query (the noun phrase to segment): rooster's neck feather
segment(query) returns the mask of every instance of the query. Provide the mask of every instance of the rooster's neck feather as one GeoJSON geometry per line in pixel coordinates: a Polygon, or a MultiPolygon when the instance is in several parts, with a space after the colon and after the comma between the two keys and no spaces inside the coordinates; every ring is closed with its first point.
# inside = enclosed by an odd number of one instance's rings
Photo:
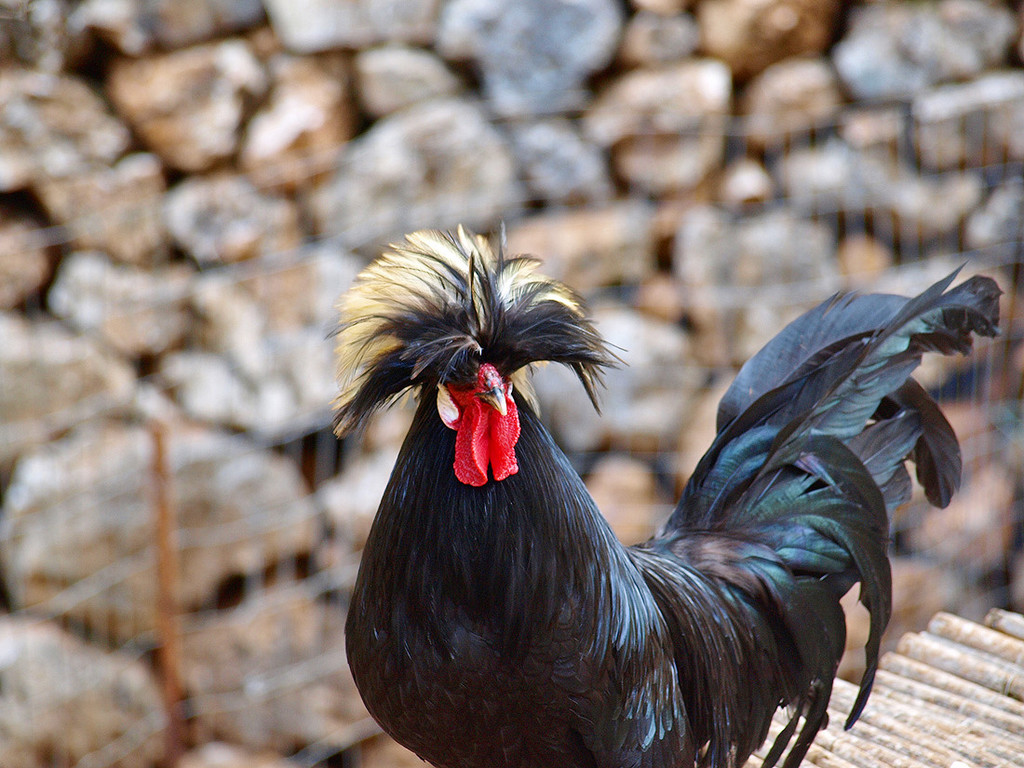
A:
{"type": "Polygon", "coordinates": [[[513,656],[526,650],[535,631],[569,608],[583,616],[604,615],[590,606],[569,606],[581,596],[596,596],[594,585],[616,571],[622,552],[579,477],[526,403],[519,403],[523,429],[519,445],[521,472],[499,482],[491,481],[478,489],[457,481],[452,466],[455,433],[443,425],[429,401],[421,403],[385,493],[364,553],[362,582],[375,585],[369,609],[416,624],[393,627],[393,631],[424,633],[439,647],[444,647],[454,611],[474,624],[513,656]]]}

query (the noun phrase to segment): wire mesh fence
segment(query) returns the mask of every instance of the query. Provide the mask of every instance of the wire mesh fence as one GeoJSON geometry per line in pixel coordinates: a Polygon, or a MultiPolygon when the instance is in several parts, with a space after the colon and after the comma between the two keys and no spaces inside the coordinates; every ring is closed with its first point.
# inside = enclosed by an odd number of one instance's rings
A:
{"type": "MultiPolygon", "coordinates": [[[[407,408],[381,417],[362,439],[336,440],[330,430],[332,304],[378,245],[420,226],[452,226],[465,216],[464,200],[442,196],[380,215],[368,208],[343,225],[234,263],[213,259],[177,276],[168,261],[154,292],[129,272],[109,271],[80,254],[113,219],[141,226],[150,212],[117,205],[95,207],[69,223],[30,231],[27,246],[59,250],[64,259],[47,297],[27,300],[20,317],[3,318],[5,344],[23,349],[16,363],[37,374],[32,390],[13,392],[1,381],[0,457],[4,459],[0,539],[7,623],[0,631],[0,682],[26,688],[20,710],[0,714],[0,735],[28,722],[36,747],[10,768],[150,766],[190,745],[220,740],[287,755],[299,766],[358,764],[358,746],[377,734],[349,679],[344,654],[343,617],[362,541],[408,419],[407,408]],[[84,304],[73,280],[92,287],[84,304]],[[81,272],[69,275],[73,254],[81,272]]],[[[665,516],[712,431],[713,402],[739,363],[791,317],[837,290],[851,287],[913,292],[957,267],[994,275],[1005,290],[1003,336],[980,344],[972,358],[925,367],[923,382],[944,401],[964,446],[964,487],[949,511],[935,512],[917,498],[894,520],[894,552],[898,560],[896,636],[944,608],[979,619],[990,606],[1021,609],[1024,598],[1024,544],[1021,319],[1024,178],[1015,100],[949,116],[924,104],[884,104],[803,129],[765,136],[738,118],[632,137],[634,149],[668,169],[681,158],[666,142],[695,142],[712,157],[706,183],[679,199],[658,193],[656,173],[641,168],[614,199],[549,204],[524,184],[501,209],[511,251],[524,243],[585,294],[631,368],[610,374],[602,419],[581,412],[580,398],[554,370],[537,375],[543,415],[624,536],[642,538],[665,516]]],[[[339,145],[303,157],[310,177],[358,171],[359,159],[339,145]]],[[[255,192],[276,195],[284,170],[265,168],[255,192]]],[[[473,224],[492,226],[499,217],[478,214],[473,224]]]]}

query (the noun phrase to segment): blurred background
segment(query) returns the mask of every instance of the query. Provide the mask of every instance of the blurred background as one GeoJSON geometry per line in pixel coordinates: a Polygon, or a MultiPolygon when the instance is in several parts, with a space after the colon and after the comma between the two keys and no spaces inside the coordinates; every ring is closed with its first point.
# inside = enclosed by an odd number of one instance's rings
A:
{"type": "MultiPolygon", "coordinates": [[[[403,408],[384,415],[360,438],[338,442],[330,432],[332,306],[370,256],[408,230],[464,223],[485,232],[505,225],[509,250],[543,257],[546,271],[581,290],[628,366],[610,373],[599,417],[566,372],[546,367],[536,378],[545,417],[623,540],[639,541],[660,524],[712,434],[716,401],[739,365],[790,318],[841,288],[915,292],[957,267],[994,276],[1004,289],[1003,334],[968,359],[924,367],[924,383],[942,396],[966,453],[963,491],[945,511],[914,501],[894,519],[895,614],[888,638],[919,628],[940,608],[977,619],[991,606],[1024,610],[1021,262],[1024,258],[1024,45],[1020,3],[979,0],[884,2],[790,0],[0,0],[0,764],[6,768],[418,766],[420,762],[380,737],[354,691],[345,665],[343,622],[359,552],[410,416],[403,408]]],[[[864,642],[864,618],[852,611],[850,645],[864,642]]],[[[861,658],[853,653],[843,671],[855,677],[861,658]]]]}

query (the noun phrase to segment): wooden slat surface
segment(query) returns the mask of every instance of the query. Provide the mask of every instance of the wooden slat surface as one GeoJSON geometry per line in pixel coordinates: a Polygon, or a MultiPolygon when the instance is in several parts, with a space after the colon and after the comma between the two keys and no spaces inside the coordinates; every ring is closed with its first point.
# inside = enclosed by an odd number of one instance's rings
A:
{"type": "MultiPolygon", "coordinates": [[[[887,654],[881,661],[872,696],[859,722],[848,732],[842,727],[856,697],[857,686],[837,679],[830,706],[830,725],[818,735],[802,766],[819,768],[1024,768],[1024,616],[994,608],[981,625],[947,613],[938,613],[929,624],[928,631],[903,636],[895,653],[887,654]]],[[[772,739],[746,764],[751,768],[759,768],[772,739]]],[[[771,732],[774,738],[787,718],[780,712],[771,732]]]]}

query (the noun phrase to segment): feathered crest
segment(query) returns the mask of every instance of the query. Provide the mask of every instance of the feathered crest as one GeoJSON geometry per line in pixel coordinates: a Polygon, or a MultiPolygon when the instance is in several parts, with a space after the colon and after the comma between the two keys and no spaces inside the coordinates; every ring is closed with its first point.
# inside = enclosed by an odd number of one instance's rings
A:
{"type": "Polygon", "coordinates": [[[495,248],[488,239],[460,227],[452,234],[429,229],[407,235],[403,244],[392,245],[363,270],[339,304],[340,318],[335,349],[340,392],[335,401],[335,431],[340,435],[360,427],[372,412],[386,405],[414,386],[472,382],[481,362],[488,361],[513,379],[515,387],[535,406],[528,380],[528,365],[542,361],[560,362],[573,369],[596,407],[596,386],[600,381],[601,369],[615,360],[590,321],[580,297],[565,285],[535,272],[540,261],[526,256],[504,256],[500,241],[495,248]]]}

